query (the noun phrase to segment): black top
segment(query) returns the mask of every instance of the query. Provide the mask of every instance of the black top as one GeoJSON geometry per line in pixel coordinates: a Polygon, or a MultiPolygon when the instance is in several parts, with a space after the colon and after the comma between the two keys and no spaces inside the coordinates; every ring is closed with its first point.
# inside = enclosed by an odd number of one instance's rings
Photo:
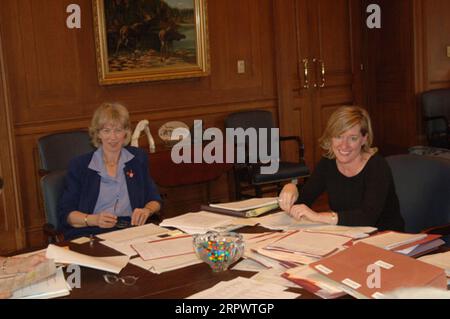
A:
{"type": "Polygon", "coordinates": [[[395,189],[392,174],[387,162],[381,155],[375,154],[368,161],[360,173],[352,177],[347,177],[340,173],[336,164],[336,160],[322,158],[311,176],[306,183],[301,193],[298,203],[303,203],[310,207],[315,200],[324,192],[328,192],[329,204],[331,210],[337,212],[339,217],[338,224],[350,226],[371,226],[376,227],[380,230],[389,230],[404,231],[404,221],[400,213],[399,202],[395,189]]]}

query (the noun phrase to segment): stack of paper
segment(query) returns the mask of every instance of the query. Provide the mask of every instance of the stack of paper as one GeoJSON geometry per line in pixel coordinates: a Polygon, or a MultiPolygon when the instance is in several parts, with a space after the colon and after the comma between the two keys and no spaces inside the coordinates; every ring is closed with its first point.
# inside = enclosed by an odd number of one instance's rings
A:
{"type": "Polygon", "coordinates": [[[418,259],[419,260],[438,267],[444,269],[447,277],[450,277],[450,251],[448,251],[448,252],[435,254],[424,256],[418,259]]]}
{"type": "Polygon", "coordinates": [[[137,239],[162,234],[169,232],[169,230],[165,228],[160,227],[154,224],[146,224],[146,225],[135,227],[126,228],[124,229],[106,233],[97,235],[97,237],[103,240],[108,240],[117,243],[122,243],[137,240],[137,239]]]}
{"type": "Polygon", "coordinates": [[[37,265],[32,271],[25,273],[18,273],[14,274],[0,275],[0,291],[15,291],[22,288],[29,286],[38,282],[42,281],[55,274],[56,270],[55,264],[53,260],[47,260],[37,265]]]}
{"type": "Polygon", "coordinates": [[[262,283],[258,281],[241,277],[238,277],[229,281],[223,281],[214,286],[213,287],[188,297],[188,299],[293,299],[298,297],[301,295],[294,293],[285,291],[286,287],[274,284],[262,283]]]}
{"type": "Polygon", "coordinates": [[[307,266],[300,266],[287,270],[283,275],[283,277],[297,284],[306,290],[324,299],[332,299],[340,297],[347,294],[340,288],[340,285],[336,284],[334,281],[319,273],[313,269],[307,266]]]}
{"type": "Polygon", "coordinates": [[[276,250],[318,258],[320,258],[330,254],[336,251],[351,240],[350,238],[342,236],[320,233],[311,233],[303,231],[295,231],[287,235],[273,243],[263,248],[266,250],[276,250]]]}
{"type": "Polygon", "coordinates": [[[355,239],[365,238],[369,236],[369,235],[378,229],[374,227],[355,227],[336,225],[324,225],[304,230],[310,232],[323,233],[339,235],[349,237],[355,239]]]}
{"type": "Polygon", "coordinates": [[[340,288],[356,298],[383,298],[386,293],[399,288],[416,287],[432,287],[440,289],[447,289],[447,282],[444,270],[406,256],[364,243],[359,243],[329,257],[324,258],[317,262],[309,265],[312,268],[340,285],[340,288]]]}
{"type": "Polygon", "coordinates": [[[164,258],[145,261],[140,257],[135,258],[130,261],[130,263],[155,274],[159,274],[170,271],[187,267],[196,264],[202,263],[202,261],[197,257],[195,253],[188,254],[177,256],[164,258]]]}
{"type": "Polygon", "coordinates": [[[370,237],[368,238],[357,241],[359,243],[364,243],[388,250],[393,250],[402,246],[416,242],[423,239],[427,237],[427,234],[411,234],[395,232],[391,231],[387,231],[370,237]]]}
{"type": "Polygon", "coordinates": [[[425,254],[437,249],[446,243],[441,238],[440,240],[441,235],[433,234],[429,234],[425,238],[418,241],[395,248],[395,252],[403,254],[412,257],[417,257],[425,254]]]}
{"type": "Polygon", "coordinates": [[[252,234],[243,234],[245,245],[244,258],[249,259],[261,265],[266,269],[285,269],[287,268],[282,264],[286,261],[278,259],[271,258],[260,253],[259,254],[259,250],[273,242],[278,240],[286,235],[286,233],[272,232],[273,233],[267,232],[268,233],[252,234]]]}
{"type": "Polygon", "coordinates": [[[47,249],[46,256],[49,259],[54,259],[55,263],[71,264],[75,264],[86,267],[105,271],[117,274],[126,266],[129,260],[128,256],[99,257],[95,257],[86,255],[79,253],[60,247],[53,245],[49,245],[47,249]]]}
{"type": "Polygon", "coordinates": [[[210,212],[202,211],[193,213],[189,213],[169,219],[166,219],[159,225],[163,227],[173,227],[181,230],[189,234],[202,234],[211,231],[228,231],[250,225],[255,225],[257,221],[246,221],[241,218],[234,217],[215,214],[210,212]]]}
{"type": "Polygon", "coordinates": [[[234,202],[218,204],[202,205],[201,209],[217,213],[236,216],[249,218],[250,217],[255,217],[279,208],[278,202],[278,198],[274,197],[268,198],[255,198],[234,202]]]}
{"type": "Polygon", "coordinates": [[[142,268],[157,274],[185,267],[202,262],[201,261],[194,252],[192,235],[179,235],[175,236],[143,243],[132,244],[133,248],[139,253],[139,257],[131,260],[131,263],[142,268]]]}
{"type": "Polygon", "coordinates": [[[132,247],[137,251],[140,256],[144,261],[178,256],[182,255],[195,253],[193,246],[193,239],[191,235],[182,235],[178,236],[160,239],[148,242],[133,244],[132,247]]]}
{"type": "Polygon", "coordinates": [[[265,284],[274,284],[285,287],[291,287],[295,288],[299,286],[293,282],[286,279],[282,276],[285,271],[286,270],[272,269],[266,269],[268,270],[263,270],[258,272],[258,273],[251,277],[251,279],[252,279],[265,284]]]}
{"type": "Polygon", "coordinates": [[[319,226],[323,226],[323,224],[319,224],[311,221],[305,218],[298,220],[295,219],[286,213],[284,212],[280,212],[257,218],[258,223],[262,226],[268,229],[275,230],[293,230],[310,228],[319,226]]]}
{"type": "Polygon", "coordinates": [[[58,268],[54,276],[50,277],[46,280],[40,282],[23,288],[15,291],[10,299],[47,299],[65,296],[70,294],[70,288],[66,281],[63,273],[62,268],[58,268]]]}
{"type": "Polygon", "coordinates": [[[179,235],[183,233],[177,229],[173,231],[169,231],[162,234],[156,235],[152,235],[141,237],[134,238],[126,241],[121,242],[117,242],[109,240],[100,241],[100,244],[104,245],[113,249],[121,253],[130,257],[137,255],[136,250],[131,245],[140,243],[147,242],[179,235]]]}

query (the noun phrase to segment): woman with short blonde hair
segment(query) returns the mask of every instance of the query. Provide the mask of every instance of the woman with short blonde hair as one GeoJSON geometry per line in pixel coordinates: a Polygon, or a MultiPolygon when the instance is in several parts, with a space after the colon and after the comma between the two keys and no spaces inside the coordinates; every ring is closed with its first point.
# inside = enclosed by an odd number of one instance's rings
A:
{"type": "Polygon", "coordinates": [[[96,147],[99,147],[101,144],[101,140],[99,137],[100,130],[104,127],[106,123],[110,122],[122,127],[126,133],[124,144],[128,145],[131,139],[131,127],[130,123],[129,114],[126,108],[122,104],[116,103],[104,103],[94,112],[89,129],[89,133],[91,137],[92,144],[96,147]]]}
{"type": "Polygon", "coordinates": [[[373,135],[370,117],[365,109],[355,106],[344,106],[337,109],[330,117],[324,132],[319,141],[320,145],[324,150],[324,155],[301,191],[300,197],[296,184],[286,184],[280,195],[280,207],[294,218],[299,219],[303,217],[315,222],[327,224],[336,224],[350,226],[372,226],[382,230],[388,229],[402,231],[404,227],[404,222],[401,214],[391,171],[385,159],[377,153],[377,149],[372,147],[373,135]],[[330,211],[324,212],[317,212],[311,209],[311,205],[325,191],[328,195],[330,211]]]}
{"type": "Polygon", "coordinates": [[[65,239],[70,239],[83,236],[102,233],[124,227],[145,224],[149,218],[161,209],[161,198],[154,182],[149,174],[149,166],[147,153],[139,148],[128,146],[131,134],[131,129],[128,110],[120,103],[103,103],[94,113],[89,130],[93,144],[97,147],[96,151],[80,156],[71,161],[65,181],[65,189],[59,203],[58,211],[65,239]]]}
{"type": "Polygon", "coordinates": [[[335,156],[331,148],[331,142],[333,137],[338,136],[359,124],[361,133],[363,136],[367,136],[367,141],[362,147],[362,152],[369,153],[375,153],[378,148],[371,148],[373,141],[373,134],[370,117],[367,111],[363,108],[352,106],[344,106],[330,116],[328,123],[323,134],[319,139],[319,144],[321,148],[325,150],[324,157],[334,160],[335,156]]]}

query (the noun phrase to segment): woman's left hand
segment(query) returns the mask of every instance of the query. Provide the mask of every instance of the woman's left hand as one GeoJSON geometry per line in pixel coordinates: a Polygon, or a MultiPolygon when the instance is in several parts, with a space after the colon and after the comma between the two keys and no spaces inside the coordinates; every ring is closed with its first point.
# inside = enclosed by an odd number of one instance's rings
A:
{"type": "Polygon", "coordinates": [[[136,226],[140,226],[145,224],[147,220],[152,214],[150,210],[151,209],[143,208],[137,208],[133,211],[131,219],[131,225],[136,226]]]}
{"type": "Polygon", "coordinates": [[[298,220],[300,220],[303,216],[307,218],[309,220],[315,222],[313,221],[318,221],[319,217],[319,214],[314,211],[304,204],[299,204],[301,205],[294,205],[291,209],[289,213],[292,217],[298,220]]]}

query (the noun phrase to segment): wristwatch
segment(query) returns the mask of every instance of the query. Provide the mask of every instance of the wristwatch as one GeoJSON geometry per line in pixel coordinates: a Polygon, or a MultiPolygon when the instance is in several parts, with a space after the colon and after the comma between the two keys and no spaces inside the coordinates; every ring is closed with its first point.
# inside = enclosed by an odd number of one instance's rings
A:
{"type": "Polygon", "coordinates": [[[333,212],[332,211],[331,216],[332,224],[335,225],[336,225],[338,221],[338,217],[337,213],[333,212]]]}

